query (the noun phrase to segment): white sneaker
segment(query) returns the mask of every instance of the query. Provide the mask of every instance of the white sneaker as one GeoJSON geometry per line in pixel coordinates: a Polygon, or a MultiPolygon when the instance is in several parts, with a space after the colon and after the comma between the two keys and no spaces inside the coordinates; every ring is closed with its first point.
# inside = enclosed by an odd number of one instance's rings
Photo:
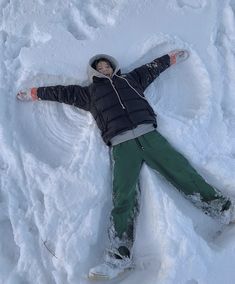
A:
{"type": "Polygon", "coordinates": [[[230,220],[229,218],[229,224],[235,224],[235,205],[233,201],[232,203],[229,209],[228,209],[230,217],[229,215],[230,220]]]}
{"type": "Polygon", "coordinates": [[[226,224],[235,224],[235,203],[233,202],[231,202],[231,204],[228,210],[223,211],[221,218],[221,223],[226,224]]]}
{"type": "Polygon", "coordinates": [[[117,250],[113,251],[108,251],[106,255],[103,263],[94,267],[90,269],[88,277],[91,279],[96,280],[109,280],[114,278],[118,276],[124,272],[129,269],[133,269],[134,267],[132,260],[128,257],[125,257],[121,255],[120,254],[117,250]]]}

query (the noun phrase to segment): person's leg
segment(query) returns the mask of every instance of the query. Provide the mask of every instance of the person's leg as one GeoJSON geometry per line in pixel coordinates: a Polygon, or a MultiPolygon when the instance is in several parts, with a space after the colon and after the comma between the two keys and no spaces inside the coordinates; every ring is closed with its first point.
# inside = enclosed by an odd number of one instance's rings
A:
{"type": "Polygon", "coordinates": [[[94,279],[111,279],[122,273],[127,269],[132,269],[134,266],[132,255],[132,249],[134,238],[133,232],[134,225],[135,209],[137,202],[137,182],[142,163],[141,152],[136,144],[135,140],[129,140],[113,147],[112,151],[113,165],[113,208],[111,214],[111,226],[109,231],[110,245],[104,256],[104,261],[89,270],[89,278],[94,279]]]}
{"type": "Polygon", "coordinates": [[[110,237],[113,239],[117,236],[121,243],[127,241],[131,243],[133,242],[133,232],[135,212],[137,203],[137,183],[142,163],[141,153],[139,149],[134,140],[130,140],[113,147],[112,151],[113,161],[113,208],[111,213],[111,217],[113,225],[110,233],[115,235],[110,237]]]}
{"type": "Polygon", "coordinates": [[[144,147],[144,159],[149,166],[155,169],[160,173],[178,189],[183,192],[186,196],[190,196],[190,199],[197,205],[203,208],[206,213],[213,215],[217,215],[221,211],[227,210],[231,204],[230,200],[222,195],[220,192],[216,190],[203,179],[190,164],[184,156],[175,150],[159,132],[153,131],[140,137],[140,142],[144,147]]]}

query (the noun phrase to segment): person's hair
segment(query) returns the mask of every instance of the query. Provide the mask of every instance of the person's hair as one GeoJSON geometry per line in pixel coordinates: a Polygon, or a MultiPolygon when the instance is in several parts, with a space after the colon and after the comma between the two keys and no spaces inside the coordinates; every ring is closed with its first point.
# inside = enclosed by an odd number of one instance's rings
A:
{"type": "Polygon", "coordinates": [[[110,67],[114,70],[115,69],[111,61],[106,58],[100,58],[96,59],[92,64],[92,67],[97,70],[98,69],[96,69],[99,62],[103,62],[103,61],[110,65],[110,67]]]}

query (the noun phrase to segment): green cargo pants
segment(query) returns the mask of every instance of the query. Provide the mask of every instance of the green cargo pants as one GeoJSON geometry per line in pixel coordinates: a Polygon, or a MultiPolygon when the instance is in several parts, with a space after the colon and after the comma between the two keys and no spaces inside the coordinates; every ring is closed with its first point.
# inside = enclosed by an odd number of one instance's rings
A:
{"type": "Polygon", "coordinates": [[[117,237],[121,239],[125,237],[133,241],[134,214],[137,201],[137,184],[140,171],[143,162],[160,173],[179,190],[187,196],[200,196],[201,203],[210,207],[210,203],[220,205],[220,211],[226,210],[230,207],[231,203],[228,198],[223,197],[220,193],[211,186],[203,179],[183,156],[173,148],[161,134],[154,130],[135,139],[130,140],[114,146],[112,150],[113,162],[113,208],[111,215],[113,226],[117,237]]]}

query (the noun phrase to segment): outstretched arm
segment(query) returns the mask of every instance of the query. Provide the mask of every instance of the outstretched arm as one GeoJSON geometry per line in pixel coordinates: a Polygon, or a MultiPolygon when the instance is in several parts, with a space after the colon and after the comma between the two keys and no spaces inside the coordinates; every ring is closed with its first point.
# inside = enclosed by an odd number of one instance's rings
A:
{"type": "Polygon", "coordinates": [[[174,64],[178,63],[188,58],[189,54],[188,51],[184,50],[174,50],[165,55],[155,59],[151,62],[141,66],[135,69],[126,75],[133,77],[132,78],[135,80],[142,86],[143,90],[144,91],[157,77],[169,67],[174,64]]]}
{"type": "Polygon", "coordinates": [[[57,85],[58,86],[41,87],[37,88],[33,88],[25,91],[21,91],[17,94],[17,98],[20,100],[25,101],[30,101],[45,100],[56,101],[62,103],[70,104],[83,109],[85,110],[89,110],[90,108],[90,97],[88,87],[82,87],[78,85],[71,85],[67,86],[57,85]]]}

